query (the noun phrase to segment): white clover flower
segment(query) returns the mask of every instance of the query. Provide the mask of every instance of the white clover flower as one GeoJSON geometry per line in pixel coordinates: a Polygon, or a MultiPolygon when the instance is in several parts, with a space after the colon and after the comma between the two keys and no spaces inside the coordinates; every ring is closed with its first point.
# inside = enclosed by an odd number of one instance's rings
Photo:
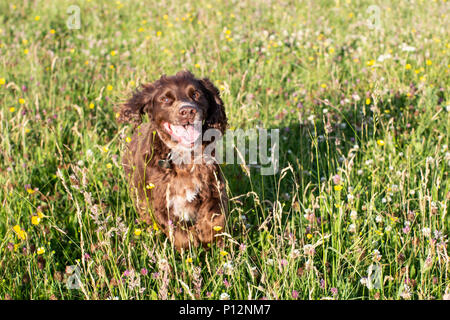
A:
{"type": "Polygon", "coordinates": [[[382,257],[379,251],[380,250],[375,249],[373,252],[373,260],[376,261],[380,261],[382,257]]]}
{"type": "Polygon", "coordinates": [[[230,297],[228,293],[223,292],[220,296],[220,298],[218,299],[223,300],[229,300],[230,298],[230,297]]]}
{"type": "Polygon", "coordinates": [[[378,62],[382,62],[391,58],[392,58],[392,55],[390,54],[382,54],[384,55],[380,55],[377,60],[378,62]]]}
{"type": "Polygon", "coordinates": [[[357,219],[357,211],[353,210],[352,210],[350,214],[350,218],[353,222],[354,221],[357,219]]]}
{"type": "Polygon", "coordinates": [[[349,225],[348,231],[351,233],[355,233],[356,231],[356,225],[354,224],[350,224],[352,225],[349,225]]]}
{"type": "Polygon", "coordinates": [[[427,227],[423,227],[425,228],[422,228],[422,233],[425,237],[429,237],[431,234],[431,229],[427,227]]]}
{"type": "Polygon", "coordinates": [[[226,274],[230,274],[233,270],[233,265],[231,261],[230,261],[223,263],[223,269],[226,274]]]}
{"type": "Polygon", "coordinates": [[[303,248],[305,256],[306,255],[313,256],[315,253],[315,248],[314,246],[310,244],[306,244],[303,248]]]}

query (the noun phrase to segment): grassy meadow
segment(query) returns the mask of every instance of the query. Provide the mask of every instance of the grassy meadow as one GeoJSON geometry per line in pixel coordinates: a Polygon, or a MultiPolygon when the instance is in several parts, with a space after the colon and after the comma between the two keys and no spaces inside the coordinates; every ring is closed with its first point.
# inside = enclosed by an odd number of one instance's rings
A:
{"type": "Polygon", "coordinates": [[[0,299],[450,299],[450,262],[448,252],[450,186],[448,174],[450,163],[449,38],[448,1],[283,0],[165,1],[13,0],[0,3],[0,299]],[[224,247],[196,248],[179,254],[157,227],[140,222],[130,197],[121,164],[121,155],[132,134],[131,126],[119,125],[116,120],[117,107],[140,85],[187,68],[198,77],[209,77],[221,91],[231,129],[263,128],[280,130],[280,172],[271,176],[262,176],[257,167],[237,164],[222,165],[230,200],[224,247]]]}

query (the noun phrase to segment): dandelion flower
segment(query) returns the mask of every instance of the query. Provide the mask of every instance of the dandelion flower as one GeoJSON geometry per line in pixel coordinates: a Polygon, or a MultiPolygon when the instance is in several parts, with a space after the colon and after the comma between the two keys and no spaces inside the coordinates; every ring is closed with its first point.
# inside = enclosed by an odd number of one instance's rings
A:
{"type": "Polygon", "coordinates": [[[112,91],[113,90],[113,86],[112,85],[108,85],[106,89],[108,90],[106,91],[112,91]]]}
{"type": "Polygon", "coordinates": [[[156,231],[160,230],[159,229],[158,225],[157,225],[155,221],[153,224],[153,229],[156,231]]]}
{"type": "Polygon", "coordinates": [[[39,21],[40,20],[40,16],[35,16],[34,20],[35,18],[35,21],[39,21]]]}
{"type": "Polygon", "coordinates": [[[130,143],[132,141],[131,137],[126,137],[126,139],[125,139],[127,143],[130,143]]]}
{"type": "Polygon", "coordinates": [[[186,259],[187,264],[188,263],[192,263],[193,261],[191,257],[190,257],[186,259]]]}
{"type": "Polygon", "coordinates": [[[377,139],[377,144],[380,146],[384,146],[385,144],[384,140],[380,139],[378,141],[377,139]]]}
{"type": "Polygon", "coordinates": [[[334,188],[335,191],[341,191],[343,188],[343,186],[341,185],[335,185],[334,188]]]}
{"type": "Polygon", "coordinates": [[[217,232],[223,229],[222,228],[221,226],[215,226],[214,225],[213,230],[217,232]]]}
{"type": "Polygon", "coordinates": [[[138,228],[139,229],[135,229],[134,233],[136,236],[140,236],[142,232],[142,230],[138,228]]]}
{"type": "Polygon", "coordinates": [[[430,60],[426,60],[426,65],[430,66],[431,64],[432,66],[432,61],[430,60]]]}
{"type": "Polygon", "coordinates": [[[17,101],[19,101],[19,105],[20,103],[21,105],[25,103],[25,100],[22,98],[21,98],[17,101]]]}
{"type": "Polygon", "coordinates": [[[39,247],[37,250],[37,254],[40,255],[44,254],[45,252],[45,248],[43,247],[39,247]]]}
{"type": "Polygon", "coordinates": [[[12,114],[15,110],[15,108],[14,107],[10,107],[9,110],[12,114]]]}
{"type": "Polygon", "coordinates": [[[228,255],[228,252],[224,251],[220,251],[220,255],[225,257],[226,256],[228,255]]]}
{"type": "Polygon", "coordinates": [[[367,98],[365,102],[367,106],[368,105],[371,103],[371,99],[369,98],[367,98]]]}
{"type": "Polygon", "coordinates": [[[410,65],[409,63],[405,65],[405,69],[408,70],[410,70],[412,68],[411,63],[410,65]]]}
{"type": "Polygon", "coordinates": [[[112,167],[112,165],[113,164],[110,163],[106,164],[106,167],[109,169],[113,168],[112,167]]]}
{"type": "Polygon", "coordinates": [[[306,237],[308,238],[306,239],[310,239],[308,240],[312,239],[313,235],[309,233],[308,233],[306,237]]]}
{"type": "Polygon", "coordinates": [[[116,55],[116,51],[113,50],[110,52],[111,56],[115,56],[116,55]]]}
{"type": "Polygon", "coordinates": [[[5,78],[0,78],[0,85],[4,85],[6,82],[5,78]]]}

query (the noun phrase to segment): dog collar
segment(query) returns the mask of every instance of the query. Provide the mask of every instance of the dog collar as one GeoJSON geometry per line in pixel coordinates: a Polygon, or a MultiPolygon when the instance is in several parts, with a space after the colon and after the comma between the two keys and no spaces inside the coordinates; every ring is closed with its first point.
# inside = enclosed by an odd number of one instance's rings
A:
{"type": "Polygon", "coordinates": [[[162,159],[158,160],[158,166],[164,169],[171,169],[172,167],[171,158],[172,154],[170,153],[169,153],[166,159],[162,159]]]}

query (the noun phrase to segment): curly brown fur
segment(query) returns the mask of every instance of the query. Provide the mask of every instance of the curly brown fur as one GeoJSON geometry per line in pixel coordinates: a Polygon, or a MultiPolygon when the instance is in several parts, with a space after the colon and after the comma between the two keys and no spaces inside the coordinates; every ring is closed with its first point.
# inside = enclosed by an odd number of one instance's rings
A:
{"type": "MultiPolygon", "coordinates": [[[[145,85],[130,98],[120,109],[120,121],[136,124],[137,128],[123,156],[123,167],[130,186],[132,196],[142,220],[150,224],[156,222],[178,249],[201,245],[205,246],[219,238],[215,236],[224,229],[227,210],[227,198],[224,180],[217,163],[203,160],[199,163],[178,164],[170,162],[170,169],[160,165],[161,159],[165,164],[170,153],[180,149],[190,155],[193,151],[184,145],[186,138],[189,143],[194,131],[191,127],[178,136],[174,133],[180,128],[188,128],[196,121],[202,121],[201,131],[211,128],[218,129],[223,134],[227,125],[227,121],[223,104],[216,87],[207,79],[196,79],[190,72],[184,71],[170,77],[163,76],[152,84],[145,85]],[[148,115],[149,122],[142,123],[143,115],[148,115]]],[[[205,144],[200,144],[203,151],[205,144]]]]}

